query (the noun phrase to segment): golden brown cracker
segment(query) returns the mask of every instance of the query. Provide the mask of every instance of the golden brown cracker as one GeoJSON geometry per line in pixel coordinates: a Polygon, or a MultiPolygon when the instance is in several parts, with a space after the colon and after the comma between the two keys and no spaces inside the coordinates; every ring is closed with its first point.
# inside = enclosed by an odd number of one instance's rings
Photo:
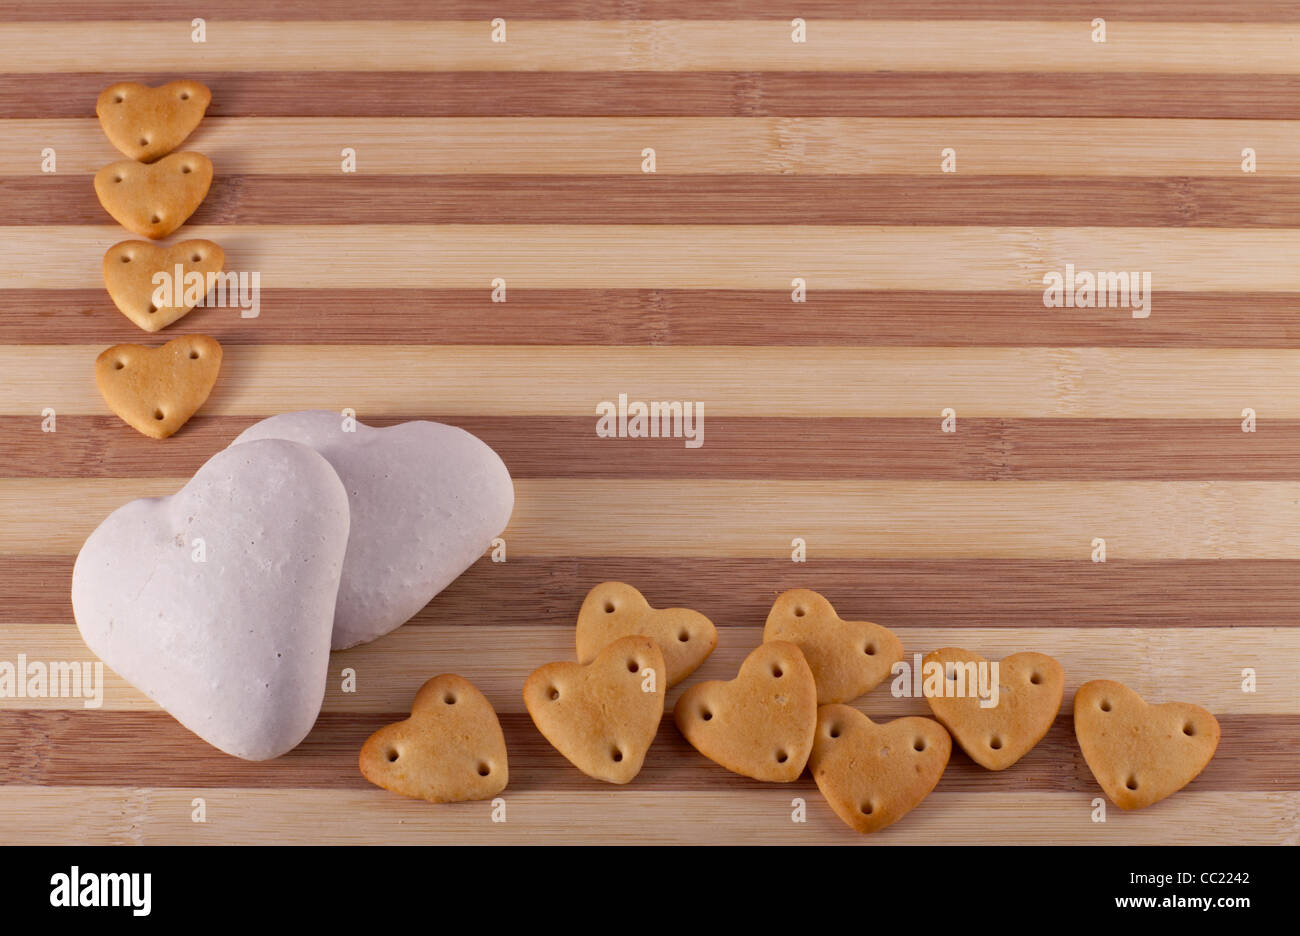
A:
{"type": "Polygon", "coordinates": [[[1108,680],[1095,680],[1084,683],[1075,693],[1073,706],[1075,733],[1085,760],[1104,793],[1122,809],[1140,809],[1179,791],[1199,775],[1213,757],[1220,739],[1220,726],[1212,713],[1197,705],[1179,702],[1151,704],[1123,684],[1108,680]]]}
{"type": "Polygon", "coordinates": [[[443,674],[426,681],[417,694],[408,719],[385,726],[371,735],[362,747],[359,757],[360,771],[370,783],[397,793],[438,803],[488,799],[504,790],[508,782],[507,750],[498,718],[488,699],[469,681],[455,674],[443,674]]]}
{"type": "Polygon", "coordinates": [[[180,242],[169,247],[161,247],[146,241],[130,240],[115,244],[105,254],[102,265],[105,284],[111,298],[120,311],[144,331],[156,332],[184,316],[206,295],[209,274],[221,274],[224,264],[224,252],[220,246],[208,240],[195,239],[180,242]],[[159,286],[153,282],[154,274],[164,271],[173,283],[173,290],[166,290],[169,300],[175,290],[183,301],[178,305],[168,302],[160,305],[156,302],[159,286]],[[197,273],[204,285],[196,289],[185,281],[197,273]]]}
{"type": "Polygon", "coordinates": [[[730,681],[707,681],[690,687],[680,696],[674,710],[675,723],[683,735],[700,753],[731,771],[762,781],[791,782],[801,775],[812,747],[816,719],[817,691],[813,674],[797,645],[782,640],[763,643],[745,658],[736,677],[730,681]]]}
{"type": "Polygon", "coordinates": [[[116,345],[102,352],[95,361],[95,376],[98,389],[111,409],[123,420],[146,436],[161,439],[174,434],[207,399],[218,376],[222,358],[222,348],[215,339],[202,335],[186,335],[171,340],[156,349],[134,344],[116,345]]]}
{"type": "Polygon", "coordinates": [[[179,228],[201,204],[209,189],[213,175],[213,165],[202,153],[182,152],[169,155],[152,164],[123,160],[109,164],[97,172],[94,178],[94,188],[101,204],[115,220],[132,232],[156,240],[167,236],[179,228]]]}
{"type": "MultiPolygon", "coordinates": [[[[1051,657],[1037,652],[1019,652],[998,661],[998,688],[996,705],[985,707],[972,686],[961,695],[927,696],[927,701],[933,713],[972,760],[990,770],[999,771],[1014,765],[1045,736],[1059,712],[1065,687],[1065,676],[1061,664],[1051,657]]],[[[954,685],[959,674],[964,685],[969,683],[968,674],[992,663],[973,651],[949,647],[933,651],[924,658],[923,667],[938,663],[944,670],[944,687],[954,685]]]]}
{"type": "Polygon", "coordinates": [[[211,100],[210,90],[200,82],[188,78],[170,82],[155,88],[135,82],[119,82],[104,90],[98,97],[96,111],[105,134],[116,148],[131,159],[149,163],[169,153],[183,142],[200,123],[211,100]]]}
{"type": "Polygon", "coordinates": [[[660,646],[667,668],[667,688],[676,685],[698,668],[717,646],[717,631],[711,621],[701,613],[685,608],[658,609],[651,607],[640,591],[630,585],[618,582],[604,582],[591,589],[579,611],[576,630],[577,655],[579,663],[588,663],[613,641],[629,635],[643,635],[651,638],[660,646]]]}
{"type": "Polygon", "coordinates": [[[815,677],[818,705],[849,701],[869,691],[889,676],[892,666],[903,658],[902,643],[895,634],[883,626],[869,622],[843,621],[827,599],[813,590],[791,589],[778,596],[769,612],[764,629],[763,641],[780,640],[792,642],[799,646],[815,677]]]}
{"type": "Polygon", "coordinates": [[[639,772],[662,719],[666,681],[666,662],[656,642],[645,636],[627,636],[608,645],[588,664],[557,662],[540,667],[527,678],[523,688],[524,703],[537,728],[550,743],[585,775],[621,785],[630,782],[639,772]]]}
{"type": "Polygon", "coordinates": [[[861,833],[870,833],[895,822],[922,802],[939,782],[951,754],[951,740],[941,724],[923,717],[903,717],[879,725],[861,712],[847,705],[833,704],[819,708],[809,768],[818,787],[834,811],[848,826],[861,833]]]}

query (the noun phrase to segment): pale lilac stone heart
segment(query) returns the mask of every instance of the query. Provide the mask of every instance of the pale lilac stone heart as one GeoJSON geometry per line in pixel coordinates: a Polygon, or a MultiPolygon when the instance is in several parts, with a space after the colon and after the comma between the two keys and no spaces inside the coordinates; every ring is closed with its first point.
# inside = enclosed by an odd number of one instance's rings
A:
{"type": "Polygon", "coordinates": [[[295,747],[311,730],[323,702],[336,594],[348,538],[349,512],[345,490],[329,463],[306,445],[269,439],[217,453],[173,496],[132,500],[107,517],[83,544],[72,574],[72,603],[77,624],[90,650],[194,733],[229,754],[254,761],[275,757],[295,747]]]}
{"type": "Polygon", "coordinates": [[[252,425],[233,441],[232,448],[253,439],[284,438],[310,446],[330,462],[345,485],[351,510],[351,529],[336,608],[333,647],[339,650],[378,638],[403,624],[485,553],[510,520],[515,495],[509,472],[499,456],[484,442],[460,428],[428,421],[411,421],[385,428],[371,427],[329,411],[305,411],[274,416],[252,425]]]}

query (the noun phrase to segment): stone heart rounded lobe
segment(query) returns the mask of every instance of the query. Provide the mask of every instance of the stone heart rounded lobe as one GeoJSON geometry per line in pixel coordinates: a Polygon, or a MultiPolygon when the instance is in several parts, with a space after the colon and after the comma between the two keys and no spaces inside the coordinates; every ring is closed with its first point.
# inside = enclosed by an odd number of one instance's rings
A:
{"type": "Polygon", "coordinates": [[[112,513],[87,539],[77,558],[72,577],[72,602],[77,625],[90,650],[194,733],[228,754],[255,761],[275,757],[295,747],[311,730],[323,701],[335,600],[347,541],[349,518],[346,492],[330,465],[307,446],[280,440],[268,440],[218,452],[173,496],[133,500],[112,513]]]}
{"type": "Polygon", "coordinates": [[[456,427],[428,421],[412,421],[385,428],[370,427],[330,411],[307,411],[277,415],[252,425],[233,441],[233,447],[255,439],[286,438],[312,447],[331,463],[345,486],[351,510],[351,530],[335,614],[334,649],[346,648],[378,638],[403,624],[478,559],[505,528],[513,509],[514,491],[508,470],[497,454],[476,436],[456,427]]]}

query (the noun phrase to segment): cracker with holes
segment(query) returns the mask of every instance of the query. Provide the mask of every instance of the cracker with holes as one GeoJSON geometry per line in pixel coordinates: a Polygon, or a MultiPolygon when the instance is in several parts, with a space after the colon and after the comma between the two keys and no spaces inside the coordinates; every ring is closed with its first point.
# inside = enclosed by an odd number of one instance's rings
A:
{"type": "Polygon", "coordinates": [[[791,589],[778,596],[767,617],[763,639],[788,641],[799,646],[816,679],[818,704],[847,702],[869,691],[889,676],[892,666],[903,658],[902,644],[896,635],[885,627],[873,623],[843,621],[826,597],[807,589],[791,589]]]}
{"type": "Polygon", "coordinates": [[[978,695],[980,667],[991,675],[991,662],[973,651],[950,647],[933,651],[924,657],[923,670],[936,663],[943,667],[944,696],[934,696],[927,692],[927,701],[936,718],[945,726],[959,746],[978,764],[990,770],[999,771],[1014,765],[1045,736],[1059,712],[1064,693],[1065,677],[1062,666],[1050,656],[1033,652],[1020,652],[999,660],[996,705],[987,705],[978,695]]]}
{"type": "Polygon", "coordinates": [[[894,823],[920,804],[937,785],[949,760],[952,745],[948,734],[939,723],[924,717],[903,717],[879,725],[861,712],[844,704],[831,704],[818,709],[815,739],[808,766],[820,791],[837,815],[858,833],[871,833],[894,823]]]}
{"type": "Polygon", "coordinates": [[[129,160],[114,162],[100,169],[94,177],[94,188],[101,205],[122,226],[135,233],[153,240],[164,238],[182,226],[204,200],[213,178],[213,165],[202,153],[182,152],[167,156],[152,164],[144,164],[129,160]]]}
{"type": "Polygon", "coordinates": [[[812,747],[817,713],[817,690],[813,674],[798,646],[782,640],[762,643],[743,662],[736,677],[730,681],[708,681],[689,687],[679,698],[673,712],[676,725],[688,742],[706,757],[733,772],[762,781],[791,783],[801,775],[812,747]]]}
{"type": "Polygon", "coordinates": [[[1179,702],[1151,704],[1120,682],[1095,680],[1083,684],[1075,693],[1073,711],[1076,736],[1087,765],[1105,793],[1116,805],[1127,810],[1144,808],[1177,792],[1198,776],[1213,757],[1220,739],[1220,726],[1212,713],[1197,705],[1179,702]]]}
{"type": "Polygon", "coordinates": [[[185,79],[173,81],[155,88],[134,82],[117,83],[104,90],[98,97],[96,111],[103,130],[113,146],[131,159],[149,163],[169,153],[178,146],[195,130],[202,119],[211,100],[209,88],[197,81],[185,79]]]}
{"type": "Polygon", "coordinates": [[[187,335],[170,340],[156,349],[134,344],[115,345],[102,352],[95,361],[95,376],[98,389],[108,405],[121,419],[146,436],[159,439],[170,437],[190,418],[207,399],[216,381],[222,361],[222,348],[215,339],[202,335],[187,335]]]}
{"type": "Polygon", "coordinates": [[[417,693],[408,719],[381,728],[367,739],[359,755],[359,769],[369,782],[393,792],[434,802],[452,802],[489,799],[504,790],[508,781],[507,750],[497,715],[487,698],[469,681],[455,674],[444,674],[428,680],[417,693]]]}
{"type": "Polygon", "coordinates": [[[676,685],[698,668],[717,646],[717,631],[712,622],[699,612],[683,608],[658,609],[651,607],[642,594],[633,586],[617,582],[605,582],[594,587],[588,594],[579,612],[576,631],[577,653],[579,663],[589,663],[610,643],[625,636],[640,635],[650,637],[660,646],[667,668],[667,688],[676,685]]]}
{"type": "Polygon", "coordinates": [[[628,636],[607,645],[590,664],[559,662],[542,666],[530,675],[522,688],[526,708],[542,735],[578,769],[592,778],[625,785],[637,776],[659,727],[664,706],[666,663],[657,643],[645,636],[628,636]]]}
{"type": "Polygon", "coordinates": [[[180,319],[205,298],[209,276],[220,274],[224,265],[224,250],[212,241],[195,239],[164,247],[138,240],[123,241],[110,248],[103,258],[103,272],[106,288],[118,309],[137,326],[148,332],[156,332],[180,319]],[[159,287],[153,283],[154,274],[165,272],[174,286],[164,292],[181,302],[156,303],[159,287]]]}

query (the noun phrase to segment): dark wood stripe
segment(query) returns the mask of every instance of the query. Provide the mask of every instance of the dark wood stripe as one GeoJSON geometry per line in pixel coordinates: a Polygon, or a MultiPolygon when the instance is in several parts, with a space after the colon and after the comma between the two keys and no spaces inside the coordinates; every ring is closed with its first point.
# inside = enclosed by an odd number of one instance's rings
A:
{"type": "MultiPolygon", "coordinates": [[[[1119,21],[1254,22],[1285,22],[1300,19],[1300,12],[1290,0],[1142,0],[1133,3],[1120,0],[1050,0],[1029,5],[1020,0],[983,0],[978,5],[958,0],[874,0],[864,7],[841,0],[801,0],[796,9],[784,0],[571,0],[549,0],[542,8],[533,0],[376,0],[358,5],[349,0],[222,0],[219,11],[223,20],[321,21],[326,20],[403,20],[422,21],[514,19],[591,20],[681,19],[690,20],[741,20],[776,19],[788,22],[795,14],[809,20],[863,18],[905,20],[986,19],[1085,20],[1098,16],[1119,21]]],[[[22,0],[8,0],[0,6],[0,21],[174,20],[178,14],[172,0],[135,0],[129,5],[108,5],[99,0],[80,0],[35,6],[22,0]]]]}
{"type": "MultiPolygon", "coordinates": [[[[1300,480],[1300,420],[1263,420],[1255,433],[1242,433],[1238,419],[1206,420],[959,418],[959,432],[942,433],[937,411],[933,419],[733,417],[706,415],[704,446],[688,450],[680,439],[610,440],[595,436],[594,397],[590,417],[480,416],[424,416],[459,425],[481,437],[501,455],[515,477],[848,480],[1036,481],[1085,480],[1300,480]]],[[[165,446],[148,445],[114,416],[59,416],[56,433],[42,433],[40,415],[0,417],[0,477],[185,477],[257,418],[197,416],[165,446]]],[[[399,419],[363,416],[367,423],[386,426],[399,419]]]]}
{"type": "MultiPolygon", "coordinates": [[[[365,739],[382,725],[408,717],[405,711],[382,714],[322,713],[309,737],[297,749],[275,760],[253,764],[224,754],[193,736],[164,712],[6,711],[0,719],[0,785],[367,789],[357,767],[357,755],[365,739]]],[[[1300,752],[1293,741],[1300,730],[1300,715],[1222,715],[1222,741],[1214,759],[1191,788],[1198,791],[1273,792],[1300,790],[1300,752]]],[[[1014,769],[996,773],[979,768],[957,747],[937,790],[944,792],[1090,792],[1099,790],[1079,752],[1070,715],[1062,714],[1047,735],[1014,769]]],[[[512,782],[507,792],[608,790],[608,786],[579,773],[537,732],[526,712],[499,710],[523,704],[513,699],[495,699],[506,740],[512,782]]],[[[641,791],[669,791],[772,788],[731,773],[711,763],[687,744],[666,716],[635,785],[641,791]]],[[[787,789],[791,795],[817,792],[807,773],[787,789]]],[[[927,711],[918,699],[918,715],[927,711]]]]}
{"type": "Polygon", "coordinates": [[[133,80],[155,85],[180,77],[199,79],[214,90],[209,116],[387,117],[392,116],[882,116],[919,117],[1026,116],[1267,119],[1300,119],[1300,75],[1109,73],[890,72],[882,73],[728,72],[590,72],[200,72],[60,73],[56,82],[43,74],[0,74],[0,118],[93,117],[97,94],[113,82],[133,80]]]}
{"type": "MultiPolygon", "coordinates": [[[[1103,564],[1080,560],[851,560],[814,557],[803,564],[781,559],[642,558],[638,557],[511,558],[503,564],[481,559],[415,617],[409,626],[463,624],[571,627],[586,592],[599,581],[616,580],[635,584],[655,606],[684,606],[699,609],[720,626],[761,626],[776,595],[789,588],[808,587],[825,594],[845,617],[870,619],[891,627],[1300,627],[1300,560],[1114,560],[1103,564]]],[[[71,627],[73,621],[68,593],[74,559],[70,556],[0,556],[0,595],[4,595],[3,621],[71,627]]]]}
{"type": "MultiPolygon", "coordinates": [[[[361,217],[376,224],[545,224],[810,224],[1193,227],[1300,227],[1300,178],[1148,178],[919,175],[815,176],[767,175],[609,176],[426,175],[414,176],[223,175],[219,169],[208,196],[189,221],[194,224],[349,224],[361,217]]],[[[0,198],[6,225],[74,225],[112,223],[94,197],[91,175],[38,175],[0,178],[0,198]]]]}
{"type": "MultiPolygon", "coordinates": [[[[201,331],[230,346],[274,344],[467,344],[685,346],[934,346],[1272,348],[1300,348],[1300,295],[1280,293],[1184,293],[1156,290],[1149,319],[1134,319],[1128,309],[1065,310],[1044,308],[1041,291],[990,292],[878,291],[810,291],[806,304],[792,304],[789,291],[633,289],[510,290],[507,303],[492,303],[486,289],[264,289],[261,294],[259,319],[243,319],[231,308],[197,308],[172,330],[201,331]]],[[[0,342],[11,344],[74,344],[157,343],[168,336],[145,334],[117,311],[103,288],[0,290],[0,342]]],[[[245,269],[232,253],[231,269],[245,269]]]]}

